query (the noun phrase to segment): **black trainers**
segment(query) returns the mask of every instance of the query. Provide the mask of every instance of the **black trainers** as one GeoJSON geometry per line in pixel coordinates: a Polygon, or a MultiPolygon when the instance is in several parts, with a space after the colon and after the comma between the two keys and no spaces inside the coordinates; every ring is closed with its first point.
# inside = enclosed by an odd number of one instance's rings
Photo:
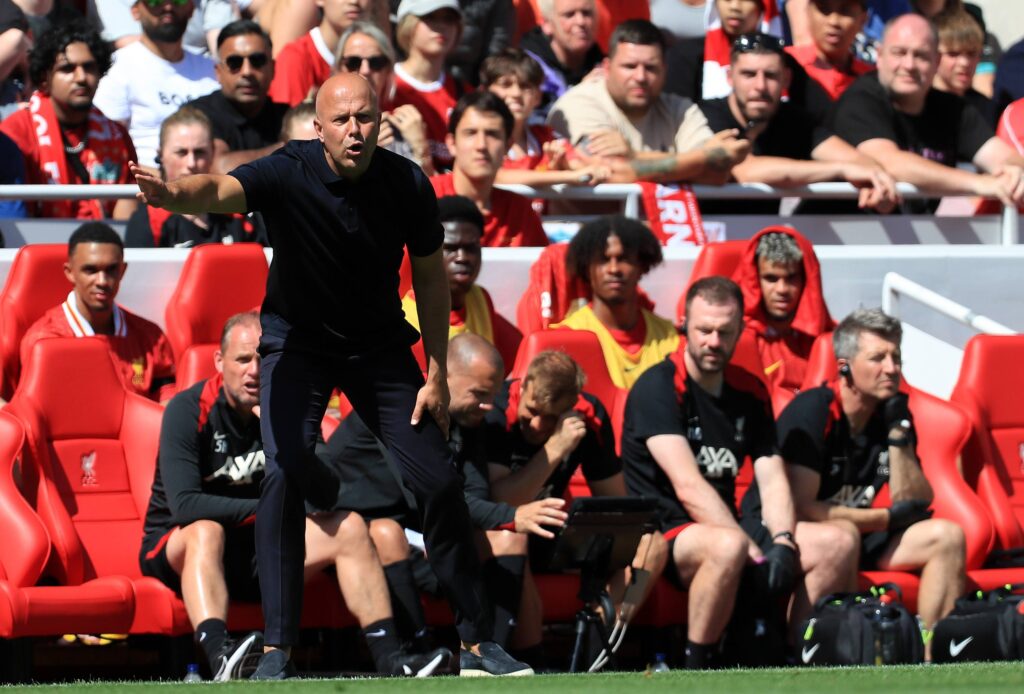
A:
{"type": "Polygon", "coordinates": [[[295,668],[288,655],[285,651],[277,649],[263,653],[255,670],[249,679],[254,680],[280,680],[294,678],[297,674],[295,668]]]}
{"type": "Polygon", "coordinates": [[[449,649],[441,647],[424,654],[420,653],[408,653],[401,651],[394,653],[389,660],[388,672],[380,673],[391,676],[424,678],[436,674],[446,673],[451,671],[453,655],[449,649]]]}
{"type": "Polygon", "coordinates": [[[460,653],[460,677],[517,676],[527,676],[535,674],[533,670],[528,664],[516,660],[507,654],[496,642],[483,642],[479,644],[480,655],[475,654],[463,648],[460,653]]]}
{"type": "Polygon", "coordinates": [[[255,630],[239,641],[227,640],[211,664],[211,669],[213,673],[213,681],[220,682],[247,678],[254,671],[257,657],[262,654],[264,642],[263,634],[255,630]]]}

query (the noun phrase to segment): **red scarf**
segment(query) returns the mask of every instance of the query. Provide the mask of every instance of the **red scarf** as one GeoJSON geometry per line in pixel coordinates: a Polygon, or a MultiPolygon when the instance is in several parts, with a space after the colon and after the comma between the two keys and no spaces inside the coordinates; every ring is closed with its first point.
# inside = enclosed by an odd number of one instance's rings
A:
{"type": "MultiPolygon", "coordinates": [[[[130,154],[123,129],[102,114],[97,108],[93,107],[89,113],[87,135],[83,150],[77,155],[91,178],[89,184],[115,184],[121,182],[123,170],[130,154]],[[112,170],[117,171],[115,176],[109,175],[112,170]]],[[[39,165],[49,184],[87,183],[79,180],[77,175],[72,179],[59,123],[50,97],[37,90],[31,97],[29,107],[35,127],[39,153],[39,165]]],[[[114,201],[102,202],[98,200],[54,200],[40,203],[42,217],[76,217],[80,219],[103,219],[113,209],[114,201]]]]}
{"type": "Polygon", "coordinates": [[[688,184],[669,186],[647,182],[641,182],[641,198],[646,216],[652,231],[663,246],[672,246],[705,245],[707,241],[701,215],[696,197],[688,184]]]}

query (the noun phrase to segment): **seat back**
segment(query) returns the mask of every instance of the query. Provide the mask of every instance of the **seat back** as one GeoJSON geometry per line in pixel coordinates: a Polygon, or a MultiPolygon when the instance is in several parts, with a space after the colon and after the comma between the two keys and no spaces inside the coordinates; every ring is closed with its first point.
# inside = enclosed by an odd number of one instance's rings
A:
{"type": "Polygon", "coordinates": [[[934,498],[932,506],[936,516],[952,520],[964,530],[967,547],[967,569],[981,568],[995,543],[995,534],[992,521],[983,502],[973,491],[961,475],[960,464],[962,454],[971,434],[971,425],[967,414],[959,407],[908,385],[910,407],[917,435],[917,453],[924,473],[933,490],[934,498]]]}
{"type": "Polygon", "coordinates": [[[818,336],[813,345],[808,360],[801,391],[820,386],[824,382],[834,380],[838,374],[838,369],[834,352],[832,340],[833,332],[827,332],[818,336]]]}
{"type": "Polygon", "coordinates": [[[20,490],[18,480],[21,476],[21,454],[25,438],[23,427],[10,412],[0,411],[0,507],[4,508],[0,516],[0,537],[5,538],[0,544],[0,573],[10,583],[18,587],[35,585],[42,573],[50,552],[49,537],[42,522],[29,505],[20,490]]]}
{"type": "Polygon", "coordinates": [[[598,398],[610,414],[621,389],[612,382],[598,338],[593,332],[581,330],[543,330],[531,334],[524,339],[518,352],[510,377],[515,378],[523,378],[531,361],[543,351],[552,350],[564,352],[574,359],[586,375],[586,384],[584,390],[598,398]]]}
{"type": "Polygon", "coordinates": [[[982,498],[994,523],[999,546],[1003,548],[1024,547],[1024,411],[1020,397],[1024,389],[1024,335],[1003,336],[977,335],[970,340],[965,349],[958,380],[950,399],[965,409],[975,429],[965,455],[964,473],[969,483],[982,498]]]}
{"type": "Polygon", "coordinates": [[[212,377],[216,372],[214,357],[219,348],[219,343],[205,343],[188,346],[179,358],[176,367],[176,386],[179,393],[198,382],[212,377]]]}
{"type": "Polygon", "coordinates": [[[29,327],[47,310],[63,301],[70,290],[70,286],[63,272],[63,266],[67,259],[67,244],[31,244],[20,248],[14,258],[3,290],[0,294],[0,397],[9,400],[13,394],[20,376],[20,343],[29,327]]]}
{"type": "Polygon", "coordinates": [[[585,283],[569,274],[566,267],[568,243],[557,243],[545,247],[531,267],[529,273],[530,280],[527,288],[517,304],[516,323],[523,336],[527,336],[536,331],[545,330],[551,325],[560,321],[568,314],[570,309],[589,301],[590,292],[585,283]]]}
{"type": "Polygon", "coordinates": [[[696,260],[687,283],[677,303],[677,323],[682,323],[685,316],[685,296],[691,285],[700,278],[716,275],[730,278],[741,260],[744,250],[748,242],[744,240],[731,240],[706,244],[702,248],[696,260]]]}
{"type": "Polygon", "coordinates": [[[269,271],[263,246],[251,243],[230,244],[205,244],[192,249],[182,269],[178,282],[165,310],[166,334],[172,346],[176,358],[181,358],[186,348],[194,344],[219,342],[223,325],[231,315],[252,309],[262,303],[269,271]]]}
{"type": "Polygon", "coordinates": [[[27,492],[49,535],[53,548],[46,572],[62,583],[76,585],[93,578],[110,575],[139,576],[138,555],[155,466],[163,410],[159,405],[128,391],[118,374],[106,346],[96,338],[43,339],[34,345],[21,385],[6,411],[20,419],[25,431],[24,461],[27,492]]]}

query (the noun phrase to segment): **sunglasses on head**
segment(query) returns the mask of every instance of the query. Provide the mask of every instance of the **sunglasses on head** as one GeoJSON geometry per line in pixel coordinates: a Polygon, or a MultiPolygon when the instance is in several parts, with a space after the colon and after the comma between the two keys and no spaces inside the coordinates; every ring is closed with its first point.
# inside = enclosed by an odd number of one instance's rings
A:
{"type": "Polygon", "coordinates": [[[755,51],[770,52],[782,55],[784,51],[784,45],[781,39],[773,35],[762,33],[750,33],[741,35],[735,39],[732,45],[732,54],[755,52],[755,51]]]}
{"type": "Polygon", "coordinates": [[[266,53],[258,52],[245,56],[234,54],[225,57],[223,62],[232,73],[237,72],[241,70],[245,61],[248,60],[252,68],[257,70],[263,68],[268,62],[269,58],[266,53]]]}
{"type": "Polygon", "coordinates": [[[151,9],[155,9],[160,7],[169,1],[176,6],[183,6],[191,2],[191,0],[143,0],[144,4],[151,9]]]}
{"type": "Polygon", "coordinates": [[[379,71],[386,68],[390,65],[390,61],[385,55],[377,55],[368,57],[356,56],[342,57],[341,64],[347,72],[358,72],[365,60],[371,71],[379,71]]]}

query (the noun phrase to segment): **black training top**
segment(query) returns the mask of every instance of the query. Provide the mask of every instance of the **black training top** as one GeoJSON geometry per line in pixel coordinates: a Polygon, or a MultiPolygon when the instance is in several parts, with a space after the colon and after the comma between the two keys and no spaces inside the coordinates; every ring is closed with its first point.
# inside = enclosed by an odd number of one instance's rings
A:
{"type": "MultiPolygon", "coordinates": [[[[768,123],[766,128],[751,145],[751,153],[757,156],[772,156],[803,160],[811,160],[813,150],[834,134],[827,125],[818,122],[804,109],[786,100],[779,105],[779,110],[768,123]]],[[[700,106],[708,121],[710,128],[715,132],[733,128],[743,129],[747,126],[737,121],[729,106],[728,97],[703,101],[700,106]]]]}
{"type": "MultiPolygon", "coordinates": [[[[354,411],[345,418],[319,455],[336,473],[341,481],[336,509],[357,511],[366,518],[394,518],[404,526],[419,529],[415,500],[402,484],[401,473],[397,463],[354,411]]],[[[448,442],[457,468],[463,476],[464,495],[473,526],[485,530],[494,529],[514,521],[515,508],[507,504],[491,501],[480,428],[466,430],[453,421],[448,442]]]]}
{"type": "Polygon", "coordinates": [[[803,466],[820,474],[821,480],[817,499],[849,507],[869,508],[877,494],[889,481],[888,431],[882,417],[882,407],[878,407],[862,433],[851,436],[848,420],[842,411],[836,383],[802,391],[784,410],[777,423],[782,454],[786,462],[803,466]]]}
{"type": "Polygon", "coordinates": [[[263,332],[287,341],[289,348],[334,355],[363,353],[412,344],[419,336],[405,320],[397,290],[404,245],[412,256],[428,256],[441,247],[443,237],[434,190],[420,168],[402,156],[377,148],[369,167],[354,183],[335,174],[327,164],[323,146],[318,140],[292,141],[274,153],[230,172],[244,188],[248,210],[262,212],[274,253],[262,310],[263,332]]]}
{"type": "MultiPolygon", "coordinates": [[[[615,451],[615,440],[608,413],[597,398],[587,393],[581,393],[573,407],[585,420],[586,433],[573,453],[559,463],[535,498],[563,497],[576,468],[581,467],[587,482],[595,482],[610,478],[622,471],[621,462],[615,451]]],[[[524,438],[517,415],[521,393],[521,380],[506,381],[495,400],[494,407],[486,416],[484,426],[485,455],[488,463],[508,467],[513,473],[527,464],[544,445],[530,443],[524,438]]]]}
{"type": "Polygon", "coordinates": [[[260,485],[265,473],[265,460],[258,417],[243,424],[226,400],[218,378],[202,381],[175,396],[167,405],[162,422],[157,466],[144,527],[143,554],[152,549],[170,529],[204,519],[216,521],[228,527],[236,526],[254,514],[260,493],[260,485]]]}
{"type": "Polygon", "coordinates": [[[901,150],[909,151],[944,165],[955,166],[959,161],[970,162],[981,147],[994,135],[994,131],[979,112],[961,97],[934,89],[929,90],[923,111],[917,115],[910,115],[896,110],[878,79],[877,73],[870,73],[859,78],[842,94],[836,104],[833,127],[838,136],[855,146],[872,139],[887,139],[895,142],[901,150]]]}
{"type": "Polygon", "coordinates": [[[258,114],[252,118],[245,116],[225,95],[221,89],[192,101],[190,105],[202,111],[211,121],[213,137],[224,141],[231,151],[258,149],[279,142],[283,118],[288,109],[288,105],[273,102],[268,99],[258,114]]]}
{"type": "Polygon", "coordinates": [[[746,457],[752,460],[778,453],[769,396],[763,384],[748,372],[731,366],[726,369],[721,395],[716,398],[695,383],[676,359],[670,358],[644,372],[629,392],[625,412],[622,451],[626,483],[631,494],[657,498],[661,531],[667,531],[694,520],[678,498],[669,478],[650,452],[646,441],[657,435],[678,435],[686,438],[702,475],[717,492],[727,507],[736,515],[735,480],[746,457]]]}

